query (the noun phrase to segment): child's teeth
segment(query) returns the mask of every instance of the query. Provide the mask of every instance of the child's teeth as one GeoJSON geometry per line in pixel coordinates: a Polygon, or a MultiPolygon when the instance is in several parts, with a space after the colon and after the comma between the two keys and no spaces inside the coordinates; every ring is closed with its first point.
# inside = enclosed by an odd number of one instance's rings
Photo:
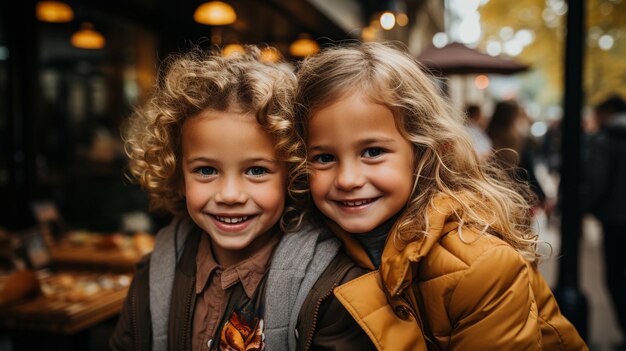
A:
{"type": "Polygon", "coordinates": [[[248,216],[240,217],[226,217],[216,216],[217,219],[222,222],[230,224],[234,224],[242,222],[248,219],[248,216]]]}
{"type": "Polygon", "coordinates": [[[360,201],[348,201],[342,203],[347,206],[359,206],[371,202],[371,200],[362,200],[360,201]]]}

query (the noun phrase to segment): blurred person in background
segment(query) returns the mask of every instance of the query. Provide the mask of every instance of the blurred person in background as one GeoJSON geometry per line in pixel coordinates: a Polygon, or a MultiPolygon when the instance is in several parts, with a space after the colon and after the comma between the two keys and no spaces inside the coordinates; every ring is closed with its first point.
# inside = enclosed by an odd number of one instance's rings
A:
{"type": "Polygon", "coordinates": [[[518,103],[513,100],[499,101],[495,107],[486,131],[491,141],[494,152],[493,156],[496,162],[509,171],[513,177],[519,181],[524,181],[529,183],[531,189],[536,197],[536,199],[531,199],[536,208],[544,209],[549,216],[552,206],[548,206],[545,193],[536,177],[534,169],[535,162],[530,143],[529,132],[530,120],[518,103]]]}
{"type": "Polygon", "coordinates": [[[488,159],[492,153],[492,144],[490,139],[487,135],[482,124],[483,115],[480,106],[473,104],[471,104],[466,107],[466,120],[465,127],[471,138],[472,144],[481,161],[488,159]]]}
{"type": "Polygon", "coordinates": [[[562,142],[561,119],[549,121],[547,130],[540,143],[539,149],[539,153],[546,165],[549,173],[553,175],[558,175],[561,167],[561,146],[562,142]]]}
{"type": "MultiPolygon", "coordinates": [[[[586,139],[587,144],[583,154],[583,212],[594,214],[602,224],[603,231],[604,261],[607,286],[613,302],[623,337],[626,337],[626,256],[624,252],[626,245],[626,103],[622,97],[612,96],[598,104],[594,109],[594,114],[597,130],[594,134],[588,135],[586,139]]],[[[626,350],[626,340],[625,340],[614,350],[626,350]]]]}

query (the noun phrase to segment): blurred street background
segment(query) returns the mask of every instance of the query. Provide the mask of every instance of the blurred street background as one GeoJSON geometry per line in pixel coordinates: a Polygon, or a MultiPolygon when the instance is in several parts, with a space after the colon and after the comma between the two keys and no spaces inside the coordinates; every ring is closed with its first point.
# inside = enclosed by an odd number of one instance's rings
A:
{"type": "MultiPolygon", "coordinates": [[[[123,176],[126,163],[120,132],[134,107],[143,102],[158,81],[157,70],[167,56],[198,46],[228,55],[241,51],[246,43],[262,47],[261,60],[296,70],[300,61],[325,46],[357,41],[390,41],[407,49],[424,67],[449,101],[467,115],[467,126],[478,155],[485,161],[496,160],[521,171],[513,175],[528,181],[537,196],[534,221],[546,254],[553,254],[539,266],[559,300],[563,313],[570,318],[594,351],[626,350],[626,337],[618,325],[616,302],[626,306],[626,293],[616,293],[612,301],[607,286],[605,259],[620,261],[626,235],[625,173],[626,107],[626,0],[233,0],[215,1],[193,0],[0,0],[0,298],[11,284],[21,287],[9,302],[0,299],[0,350],[58,349],[63,350],[107,350],[107,341],[129,284],[135,263],[152,248],[155,231],[171,219],[166,214],[150,212],[146,195],[123,176]],[[605,227],[621,229],[621,235],[611,236],[612,257],[605,256],[605,227]]],[[[617,274],[624,290],[624,272],[617,274]]]]}

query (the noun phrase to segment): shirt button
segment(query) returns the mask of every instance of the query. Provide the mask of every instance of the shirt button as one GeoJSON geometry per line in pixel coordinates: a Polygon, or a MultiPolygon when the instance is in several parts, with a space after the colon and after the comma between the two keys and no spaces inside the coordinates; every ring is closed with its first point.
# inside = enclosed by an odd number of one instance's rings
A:
{"type": "Polygon", "coordinates": [[[298,329],[295,329],[294,332],[296,340],[300,339],[299,338],[299,334],[298,329]]]}
{"type": "Polygon", "coordinates": [[[398,317],[403,320],[407,320],[409,317],[409,313],[408,309],[404,306],[400,305],[395,308],[395,312],[398,317]]]}
{"type": "Polygon", "coordinates": [[[211,347],[213,340],[211,339],[210,338],[207,342],[207,346],[210,351],[211,347]]]}

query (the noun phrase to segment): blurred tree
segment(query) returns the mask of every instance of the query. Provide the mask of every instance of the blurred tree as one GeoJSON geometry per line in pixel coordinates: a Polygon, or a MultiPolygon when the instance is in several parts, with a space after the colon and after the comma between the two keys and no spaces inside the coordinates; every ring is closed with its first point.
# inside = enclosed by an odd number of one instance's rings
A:
{"type": "Polygon", "coordinates": [[[587,46],[585,74],[585,86],[588,104],[594,105],[605,99],[609,94],[617,92],[626,97],[626,39],[626,1],[620,0],[587,0],[587,46]],[[603,50],[602,45],[608,45],[612,46],[607,50],[603,50]]]}
{"type": "MultiPolygon", "coordinates": [[[[518,0],[514,2],[503,0],[490,0],[479,8],[483,35],[479,47],[483,50],[489,52],[489,45],[501,48],[504,54],[510,54],[520,61],[529,64],[533,67],[533,71],[527,74],[528,81],[532,81],[533,89],[523,89],[530,94],[529,98],[542,105],[561,104],[563,88],[563,49],[565,34],[565,15],[567,11],[567,2],[563,0],[518,0]],[[529,44],[523,45],[529,33],[532,40],[529,44]],[[522,43],[521,53],[515,46],[522,43]]],[[[618,92],[626,97],[626,19],[626,0],[587,0],[587,30],[584,81],[587,104],[595,104],[611,93],[618,92]]]]}

